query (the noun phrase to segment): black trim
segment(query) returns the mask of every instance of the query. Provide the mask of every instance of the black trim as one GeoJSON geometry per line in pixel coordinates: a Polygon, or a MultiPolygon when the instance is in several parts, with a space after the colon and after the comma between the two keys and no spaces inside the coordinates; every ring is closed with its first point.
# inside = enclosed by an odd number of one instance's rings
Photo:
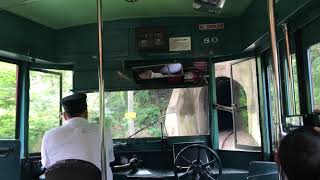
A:
{"type": "Polygon", "coordinates": [[[307,98],[307,91],[306,93],[307,82],[305,81],[306,77],[307,74],[305,73],[307,72],[305,66],[306,68],[305,64],[304,55],[302,35],[302,30],[300,29],[295,33],[296,55],[297,71],[299,92],[300,108],[300,113],[303,114],[307,114],[308,112],[307,103],[308,105],[307,98]]]}
{"type": "Polygon", "coordinates": [[[21,91],[23,88],[23,80],[22,82],[23,77],[21,73],[22,73],[20,64],[15,66],[17,66],[16,75],[16,115],[15,119],[16,119],[15,135],[15,139],[20,139],[20,130],[19,130],[21,125],[21,121],[19,117],[20,117],[21,112],[21,108],[20,104],[22,104],[22,91],[21,91]]]}

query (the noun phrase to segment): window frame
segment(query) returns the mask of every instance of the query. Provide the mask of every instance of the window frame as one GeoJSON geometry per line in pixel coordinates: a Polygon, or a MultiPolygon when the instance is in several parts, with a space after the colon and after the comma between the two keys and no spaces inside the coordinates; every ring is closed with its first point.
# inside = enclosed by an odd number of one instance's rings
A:
{"type": "MultiPolygon", "coordinates": [[[[104,92],[113,92],[126,91],[124,92],[133,91],[143,91],[148,90],[167,89],[180,89],[195,88],[206,87],[208,90],[208,101],[210,95],[209,82],[208,84],[202,85],[188,85],[171,87],[155,88],[156,89],[149,88],[129,89],[115,90],[113,91],[107,90],[104,92]]],[[[180,138],[181,138],[181,141],[176,141],[179,142],[185,142],[186,140],[185,141],[186,138],[203,137],[210,137],[212,134],[212,130],[210,125],[212,120],[210,116],[210,102],[209,100],[208,102],[208,110],[207,114],[208,120],[208,125],[209,131],[208,129],[208,134],[204,135],[196,135],[176,136],[164,136],[165,139],[172,139],[176,140],[180,138]]],[[[146,140],[145,142],[152,142],[156,141],[160,139],[161,140],[162,139],[161,135],[158,137],[144,137],[124,138],[113,138],[113,141],[116,142],[134,142],[142,140],[146,140]]],[[[92,93],[98,93],[94,91],[92,91],[85,92],[89,94],[92,93]]],[[[90,113],[89,111],[89,115],[90,117],[90,113]]]]}
{"type": "MultiPolygon", "coordinates": [[[[30,68],[28,71],[29,71],[29,78],[30,76],[30,72],[32,71],[49,74],[53,75],[57,75],[59,78],[59,87],[60,85],[59,96],[60,100],[59,107],[59,114],[63,113],[62,112],[62,106],[61,102],[63,93],[63,76],[61,72],[57,72],[53,70],[43,69],[30,68]]],[[[30,154],[30,148],[29,150],[30,145],[29,140],[30,135],[29,126],[30,120],[28,116],[28,126],[26,134],[27,138],[26,143],[27,153],[28,151],[29,156],[38,156],[42,153],[40,152],[31,152],[30,154]]],[[[59,125],[56,127],[60,127],[62,125],[62,121],[63,121],[61,116],[60,115],[59,121],[59,125]]],[[[29,105],[30,103],[30,96],[29,98],[29,105]]],[[[30,108],[27,110],[30,111],[30,108]]],[[[30,77],[29,80],[30,82],[30,77]]],[[[30,91],[30,86],[29,89],[30,91]]]]}
{"type": "MultiPolygon", "coordinates": [[[[258,66],[258,62],[259,56],[255,55],[246,55],[242,56],[237,56],[233,58],[231,58],[227,60],[216,62],[212,64],[214,70],[215,68],[215,64],[223,62],[234,61],[236,62],[231,63],[230,66],[238,64],[246,61],[253,60],[254,60],[256,73],[255,74],[257,86],[258,94],[258,103],[259,109],[258,107],[259,126],[261,145],[258,147],[252,146],[240,145],[235,143],[235,148],[239,148],[234,150],[224,149],[220,149],[219,144],[219,137],[218,120],[218,116],[216,116],[216,120],[214,119],[209,119],[212,121],[217,121],[216,123],[217,127],[216,132],[212,132],[210,133],[214,133],[217,138],[214,143],[218,146],[215,148],[221,150],[219,151],[234,152],[243,152],[258,153],[262,153],[265,151],[264,147],[266,142],[265,141],[264,136],[265,138],[265,135],[262,128],[263,128],[264,121],[262,117],[263,117],[263,111],[262,109],[264,105],[261,104],[260,90],[261,86],[260,81],[259,83],[258,66]]],[[[233,118],[233,132],[237,131],[235,130],[234,117],[233,118]]],[[[215,111],[217,110],[216,106],[215,108],[211,109],[211,111],[215,111]]],[[[213,78],[215,83],[216,73],[216,71],[213,78]]],[[[234,136],[235,140],[237,139],[236,134],[235,132],[233,136],[234,136]]],[[[229,78],[232,80],[232,77],[229,78]]],[[[231,71],[231,75],[232,73],[232,69],[231,71]]],[[[218,87],[213,87],[216,88],[218,87]]],[[[216,89],[215,92],[216,94],[216,89]]]]}
{"type": "Polygon", "coordinates": [[[301,114],[300,101],[300,90],[301,89],[297,88],[297,92],[295,91],[297,86],[298,88],[300,83],[298,77],[298,70],[296,54],[295,52],[291,52],[290,56],[291,54],[290,60],[291,58],[292,81],[291,83],[289,82],[288,75],[289,71],[287,61],[287,55],[285,55],[281,58],[283,58],[282,71],[282,76],[283,74],[282,81],[284,86],[283,91],[283,99],[285,103],[285,115],[282,120],[283,126],[283,132],[288,133],[291,129],[303,126],[303,122],[302,119],[303,115],[301,114]],[[292,82],[292,91],[293,101],[289,103],[289,92],[288,88],[292,82]],[[296,119],[295,122],[298,122],[298,118],[299,120],[299,126],[297,123],[293,124],[292,123],[291,119],[296,119]],[[293,112],[290,112],[290,105],[294,106],[293,112]],[[294,72],[296,69],[296,78],[294,72]],[[294,66],[293,64],[295,64],[295,69],[293,68],[294,66]],[[290,119],[291,123],[287,121],[290,119]],[[296,101],[296,100],[298,100],[298,105],[296,101]],[[289,104],[292,103],[294,104],[289,104]]]}
{"type": "MultiPolygon", "coordinates": [[[[208,105],[209,109],[208,110],[208,117],[209,133],[208,135],[180,136],[167,136],[163,138],[161,137],[153,137],[133,138],[129,138],[113,139],[114,149],[115,153],[140,152],[153,152],[162,151],[165,149],[170,150],[174,146],[172,145],[177,143],[194,142],[203,142],[208,145],[212,144],[212,137],[214,132],[211,126],[212,121],[211,114],[212,109],[210,105],[211,103],[210,98],[211,94],[210,89],[210,84],[209,82],[205,85],[188,85],[169,87],[164,87],[164,89],[185,88],[189,88],[202,87],[206,86],[208,89],[208,100],[209,98],[208,105]],[[143,146],[143,148],[140,147],[143,146]]],[[[153,88],[135,88],[131,89],[122,89],[111,91],[106,89],[106,92],[128,91],[150,90],[153,88]]],[[[96,91],[89,91],[86,93],[93,93],[96,91]]],[[[159,89],[158,87],[154,89],[159,89]]]]}
{"type": "MultiPolygon", "coordinates": [[[[258,111],[257,115],[258,115],[260,139],[260,146],[252,146],[248,145],[238,144],[237,139],[238,139],[236,125],[234,112],[233,115],[234,135],[235,137],[235,148],[241,149],[241,150],[249,152],[262,152],[263,150],[263,135],[261,130],[262,126],[262,122],[260,112],[261,114],[261,108],[260,99],[258,98],[257,102],[258,104],[258,111]]],[[[257,58],[255,57],[249,57],[242,60],[235,62],[231,64],[231,94],[232,102],[234,102],[233,87],[233,83],[232,83],[234,78],[233,75],[233,66],[245,62],[253,60],[254,62],[255,69],[254,76],[256,78],[257,94],[259,96],[259,83],[257,67],[257,58]]]]}
{"type": "Polygon", "coordinates": [[[315,104],[314,86],[313,69],[312,62],[311,49],[313,47],[318,45],[320,48],[320,41],[318,42],[317,42],[307,47],[307,52],[308,62],[307,60],[308,64],[309,73],[308,76],[309,74],[310,83],[311,103],[312,113],[320,113],[316,111],[315,104]]]}

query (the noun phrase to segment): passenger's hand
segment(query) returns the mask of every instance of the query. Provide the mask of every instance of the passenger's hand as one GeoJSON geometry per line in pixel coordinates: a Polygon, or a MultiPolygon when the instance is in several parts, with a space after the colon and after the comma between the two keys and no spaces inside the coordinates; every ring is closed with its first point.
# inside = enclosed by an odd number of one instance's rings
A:
{"type": "Polygon", "coordinates": [[[320,133],[320,127],[314,127],[314,130],[320,133]]]}

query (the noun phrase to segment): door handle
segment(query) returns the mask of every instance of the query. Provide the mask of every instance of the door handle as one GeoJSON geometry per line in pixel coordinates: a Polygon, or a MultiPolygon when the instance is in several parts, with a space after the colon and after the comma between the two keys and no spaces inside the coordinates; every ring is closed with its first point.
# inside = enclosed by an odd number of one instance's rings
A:
{"type": "Polygon", "coordinates": [[[217,104],[216,103],[215,108],[218,110],[225,111],[231,113],[232,113],[234,109],[232,105],[231,107],[228,106],[217,104]]]}
{"type": "Polygon", "coordinates": [[[13,150],[13,148],[9,147],[0,147],[0,158],[4,158],[8,156],[10,152],[14,151],[13,150]]]}

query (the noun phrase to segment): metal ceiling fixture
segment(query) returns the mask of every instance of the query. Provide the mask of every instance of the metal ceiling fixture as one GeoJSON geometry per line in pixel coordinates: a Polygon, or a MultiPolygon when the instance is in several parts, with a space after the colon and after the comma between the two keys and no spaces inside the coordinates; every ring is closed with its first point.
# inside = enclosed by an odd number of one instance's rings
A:
{"type": "Polygon", "coordinates": [[[194,0],[192,6],[195,9],[202,12],[207,12],[215,14],[220,13],[220,12],[223,8],[225,4],[226,0],[194,0]]]}

